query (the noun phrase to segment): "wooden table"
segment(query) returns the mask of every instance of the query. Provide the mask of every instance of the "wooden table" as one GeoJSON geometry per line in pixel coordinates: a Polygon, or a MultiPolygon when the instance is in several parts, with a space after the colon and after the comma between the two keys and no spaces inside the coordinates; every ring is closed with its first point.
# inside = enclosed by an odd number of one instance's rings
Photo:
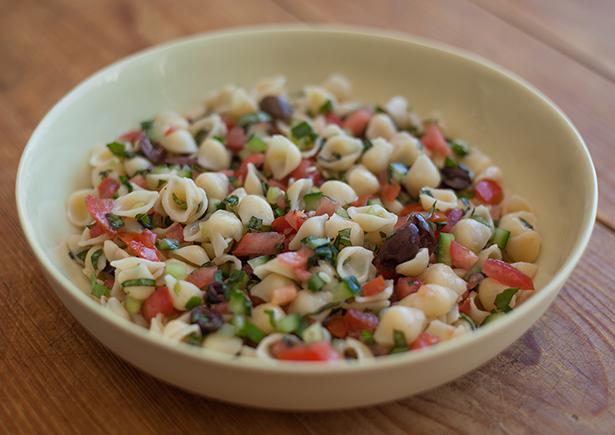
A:
{"type": "Polygon", "coordinates": [[[359,433],[382,434],[423,433],[615,433],[615,174],[615,20],[615,3],[608,0],[550,0],[337,1],[329,0],[191,1],[187,2],[157,1],[0,0],[0,205],[1,263],[0,310],[0,432],[125,433],[141,432],[184,433],[359,433]],[[471,50],[516,72],[545,92],[571,117],[590,147],[600,180],[600,210],[591,243],[582,261],[547,314],[516,344],[483,367],[451,383],[424,394],[391,404],[353,411],[315,414],[279,413],[235,407],[187,394],[156,380],[124,363],[91,338],[62,306],[45,281],[19,229],[14,202],[14,181],[19,155],[32,130],[53,103],[88,75],[109,63],[138,50],[180,36],[234,26],[277,22],[340,22],[400,30],[471,50]]]}

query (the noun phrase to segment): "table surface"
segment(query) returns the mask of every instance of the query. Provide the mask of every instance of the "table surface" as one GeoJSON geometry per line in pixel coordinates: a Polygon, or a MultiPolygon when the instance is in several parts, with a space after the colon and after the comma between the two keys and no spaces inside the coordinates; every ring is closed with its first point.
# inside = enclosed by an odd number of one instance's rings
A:
{"type": "Polygon", "coordinates": [[[131,432],[292,433],[365,433],[376,434],[429,433],[613,433],[615,426],[615,204],[615,164],[613,125],[615,118],[615,2],[608,0],[461,0],[415,1],[314,0],[204,1],[157,1],[0,0],[0,130],[1,134],[0,161],[0,238],[5,248],[0,251],[0,314],[0,432],[125,433],[131,432]],[[523,76],[553,99],[570,117],[588,143],[600,180],[599,213],[589,248],[557,299],[537,324],[504,353],[468,375],[432,391],[391,404],[351,411],[310,414],[273,412],[241,408],[194,396],[162,383],[124,363],[89,336],[60,303],[44,279],[20,231],[14,204],[14,182],[19,156],[34,127],[56,101],[79,82],[108,63],[146,47],[181,36],[233,26],[281,22],[346,23],[392,29],[426,37],[473,51],[523,76]]]}

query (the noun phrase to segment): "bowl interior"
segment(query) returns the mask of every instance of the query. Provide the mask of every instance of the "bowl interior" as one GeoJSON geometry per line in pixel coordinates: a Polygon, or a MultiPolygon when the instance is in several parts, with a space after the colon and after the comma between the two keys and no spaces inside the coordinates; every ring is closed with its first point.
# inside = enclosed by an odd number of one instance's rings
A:
{"type": "Polygon", "coordinates": [[[229,82],[249,86],[259,78],[279,74],[287,75],[290,89],[300,89],[303,84],[318,84],[331,72],[340,72],[351,79],[355,94],[363,100],[383,103],[393,95],[404,95],[422,116],[438,115],[443,120],[450,135],[464,138],[487,153],[503,169],[506,188],[527,197],[538,215],[543,242],[537,285],[542,286],[559,271],[586,237],[595,213],[595,179],[591,162],[579,136],[566,119],[545,99],[490,65],[419,42],[409,42],[396,37],[330,30],[289,29],[224,33],[156,48],[105,69],[81,85],[58,104],[37,128],[24,154],[18,178],[17,198],[25,230],[36,249],[50,261],[52,272],[71,278],[83,289],[87,286],[78,269],[68,258],[65,249],[66,235],[77,231],[65,219],[65,202],[70,192],[89,185],[88,154],[94,144],[107,142],[160,111],[172,109],[186,111],[197,105],[208,92],[229,82]]]}

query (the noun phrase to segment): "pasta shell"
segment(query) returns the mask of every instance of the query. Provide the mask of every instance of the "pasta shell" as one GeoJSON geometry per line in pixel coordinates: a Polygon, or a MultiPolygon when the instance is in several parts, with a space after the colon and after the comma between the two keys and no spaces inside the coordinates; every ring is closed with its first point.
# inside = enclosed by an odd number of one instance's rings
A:
{"type": "Polygon", "coordinates": [[[371,266],[374,256],[373,251],[358,246],[344,247],[339,253],[337,259],[337,264],[336,268],[338,275],[342,278],[346,278],[354,275],[360,284],[364,283],[368,280],[371,266]]]}
{"type": "Polygon", "coordinates": [[[70,195],[67,202],[67,219],[74,225],[80,227],[85,226],[92,221],[92,219],[86,206],[85,198],[90,195],[95,195],[95,191],[92,189],[83,189],[75,192],[70,195]]]}
{"type": "Polygon", "coordinates": [[[427,320],[424,313],[420,309],[398,305],[396,305],[382,311],[380,315],[380,321],[374,333],[374,340],[379,344],[390,346],[395,345],[394,332],[399,331],[403,333],[407,343],[414,341],[423,330],[427,324],[427,320]]]}
{"type": "Polygon", "coordinates": [[[154,206],[159,196],[158,192],[154,191],[140,190],[142,191],[134,191],[118,198],[115,201],[113,213],[119,216],[130,217],[135,217],[140,214],[147,214],[154,206]]]}
{"type": "Polygon", "coordinates": [[[176,176],[172,176],[160,193],[162,207],[166,213],[173,221],[183,223],[189,223],[197,219],[206,211],[208,203],[207,197],[205,191],[197,186],[192,179],[176,176]]]}
{"type": "Polygon", "coordinates": [[[288,175],[299,166],[301,159],[301,154],[297,146],[285,137],[280,135],[273,135],[267,142],[268,146],[265,156],[265,165],[272,172],[274,179],[282,179],[288,175]]]}
{"type": "Polygon", "coordinates": [[[231,155],[227,148],[219,140],[212,138],[210,138],[201,143],[197,155],[199,165],[206,169],[216,171],[224,170],[229,168],[231,161],[231,155]]]}

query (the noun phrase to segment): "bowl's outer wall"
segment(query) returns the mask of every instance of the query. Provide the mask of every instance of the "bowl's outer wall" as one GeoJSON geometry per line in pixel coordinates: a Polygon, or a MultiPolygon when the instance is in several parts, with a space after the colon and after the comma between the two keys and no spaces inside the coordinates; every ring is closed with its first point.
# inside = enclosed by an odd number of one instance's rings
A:
{"type": "Polygon", "coordinates": [[[49,274],[53,287],[67,307],[90,332],[119,355],[139,367],[159,377],[187,389],[221,399],[258,406],[294,409],[307,409],[356,406],[402,397],[440,384],[462,374],[488,360],[514,341],[542,314],[563,283],[567,273],[560,273],[561,266],[585,241],[595,213],[595,173],[580,139],[565,119],[548,102],[519,83],[482,64],[418,43],[352,33],[297,30],[283,33],[273,31],[216,35],[163,47],[114,66],[80,86],[51,111],[34,134],[23,157],[18,182],[18,202],[27,234],[34,233],[33,242],[53,264],[54,272],[74,279],[84,290],[87,286],[76,266],[68,259],[64,245],[67,233],[77,231],[65,221],[64,202],[71,191],[89,186],[88,154],[93,145],[109,140],[162,110],[186,110],[196,106],[209,91],[231,82],[249,86],[262,77],[280,74],[288,76],[290,89],[321,82],[329,72],[341,72],[352,80],[356,96],[367,101],[383,102],[393,95],[405,95],[423,116],[440,115],[450,136],[462,136],[482,149],[504,170],[506,189],[526,196],[533,205],[541,223],[539,228],[544,240],[537,283],[540,287],[555,275],[540,304],[529,303],[505,330],[470,342],[445,358],[409,362],[386,370],[373,370],[357,379],[357,372],[329,374],[325,372],[302,377],[284,373],[255,376],[238,365],[220,364],[187,356],[136,337],[97,313],[82,298],[49,274]],[[216,376],[202,376],[213,363],[216,376]]]}

